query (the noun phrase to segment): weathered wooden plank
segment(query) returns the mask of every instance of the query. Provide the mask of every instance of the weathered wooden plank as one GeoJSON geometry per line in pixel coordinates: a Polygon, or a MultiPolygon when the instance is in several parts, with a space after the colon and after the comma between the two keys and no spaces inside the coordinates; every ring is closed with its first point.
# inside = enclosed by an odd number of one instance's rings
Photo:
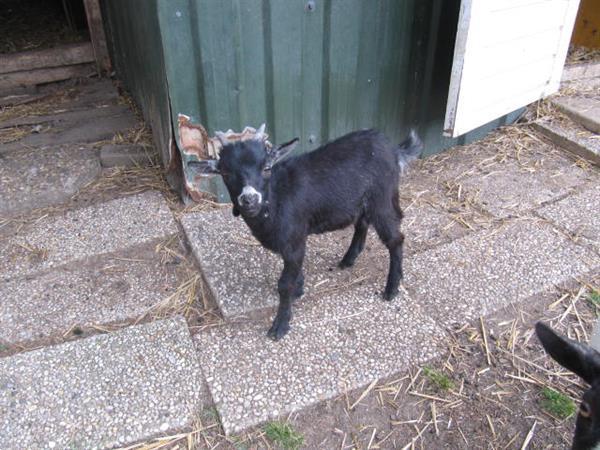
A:
{"type": "Polygon", "coordinates": [[[0,74],[63,66],[88,63],[94,61],[94,55],[92,45],[88,42],[74,44],[64,45],[58,47],[40,50],[29,51],[0,55],[0,74]]]}
{"type": "Polygon", "coordinates": [[[84,0],[84,2],[93,51],[97,66],[99,72],[110,72],[111,66],[110,57],[108,51],[101,10],[98,0],[84,0]]]}
{"type": "Polygon", "coordinates": [[[22,86],[33,85],[51,82],[64,80],[72,78],[88,76],[94,73],[95,70],[92,64],[82,64],[59,67],[32,70],[16,72],[5,74],[0,74],[0,90],[5,90],[22,86]]]}

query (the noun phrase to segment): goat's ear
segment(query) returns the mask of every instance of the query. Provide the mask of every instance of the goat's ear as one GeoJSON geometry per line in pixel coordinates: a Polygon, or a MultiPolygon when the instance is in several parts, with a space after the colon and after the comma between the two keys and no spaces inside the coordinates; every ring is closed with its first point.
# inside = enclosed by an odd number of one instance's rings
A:
{"type": "Polygon", "coordinates": [[[240,212],[238,208],[234,205],[232,208],[232,213],[234,217],[238,217],[240,214],[240,212]]]}
{"type": "Polygon", "coordinates": [[[198,161],[192,161],[188,162],[188,166],[191,167],[199,173],[208,175],[209,174],[220,174],[218,167],[218,160],[200,160],[198,161]]]}
{"type": "Polygon", "coordinates": [[[560,336],[553,331],[550,327],[539,321],[535,327],[537,335],[547,353],[562,366],[573,372],[590,384],[595,380],[600,378],[600,353],[591,347],[565,337],[560,336]]]}
{"type": "Polygon", "coordinates": [[[278,145],[270,150],[267,155],[266,169],[270,169],[280,160],[289,154],[296,146],[299,141],[299,138],[294,138],[294,139],[286,143],[278,145]]]}

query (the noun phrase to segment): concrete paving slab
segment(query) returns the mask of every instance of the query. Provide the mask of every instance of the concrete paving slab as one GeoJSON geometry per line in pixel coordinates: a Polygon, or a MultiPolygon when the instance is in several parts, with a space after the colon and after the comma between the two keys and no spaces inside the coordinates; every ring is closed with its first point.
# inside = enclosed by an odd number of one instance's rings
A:
{"type": "Polygon", "coordinates": [[[600,132],[600,101],[594,98],[580,97],[560,96],[552,99],[552,103],[558,107],[562,111],[573,120],[594,133],[599,134],[600,132]]]}
{"type": "Polygon", "coordinates": [[[118,323],[140,317],[176,291],[177,283],[174,268],[160,261],[160,255],[155,252],[153,244],[137,247],[128,253],[99,257],[89,264],[76,263],[72,266],[57,268],[46,273],[11,280],[0,285],[0,340],[7,344],[25,344],[64,334],[75,327],[82,328],[118,323]]]}
{"type": "Polygon", "coordinates": [[[20,140],[6,144],[0,146],[0,154],[4,154],[15,151],[35,147],[42,147],[38,151],[46,151],[49,147],[66,144],[83,143],[90,143],[112,139],[116,133],[122,133],[132,128],[138,123],[138,119],[131,112],[107,117],[99,117],[89,122],[79,124],[76,126],[66,126],[59,128],[45,128],[39,133],[30,134],[20,140]]]}
{"type": "Polygon", "coordinates": [[[588,189],[540,209],[538,214],[569,231],[573,235],[592,245],[596,250],[600,251],[600,186],[596,185],[588,189]]]}
{"type": "Polygon", "coordinates": [[[126,167],[149,166],[158,158],[153,148],[148,148],[141,145],[124,145],[106,144],[100,150],[100,157],[101,165],[106,168],[113,167],[126,167]]]}
{"type": "Polygon", "coordinates": [[[35,149],[9,153],[0,159],[0,217],[13,216],[30,210],[64,202],[77,192],[81,188],[95,179],[100,173],[100,164],[96,151],[87,147],[73,146],[60,146],[42,152],[35,149]]]}
{"type": "Polygon", "coordinates": [[[568,193],[574,188],[585,183],[589,177],[584,170],[565,159],[545,159],[540,155],[539,166],[535,167],[530,164],[522,168],[517,161],[504,163],[495,170],[477,173],[464,178],[461,183],[466,195],[488,212],[499,218],[518,216],[547,202],[558,198],[568,193]]]}
{"type": "Polygon", "coordinates": [[[0,359],[0,448],[7,450],[48,448],[67,449],[100,449],[118,447],[166,433],[172,433],[192,424],[192,420],[207,400],[199,363],[184,318],[175,318],[127,328],[121,331],[89,338],[0,359]]]}
{"type": "MultiPolygon", "coordinates": [[[[232,216],[230,207],[221,210],[188,214],[183,217],[181,222],[195,256],[201,267],[211,293],[225,318],[230,319],[240,315],[249,315],[278,305],[277,284],[283,265],[280,257],[262,248],[252,235],[243,220],[232,216]]],[[[365,249],[352,269],[340,270],[337,266],[351,242],[353,227],[336,232],[310,236],[304,265],[305,279],[305,292],[330,290],[353,283],[357,278],[374,280],[368,268],[376,261],[388,262],[388,252],[371,228],[367,239],[365,249]]],[[[433,208],[420,208],[412,207],[407,210],[402,229],[406,236],[406,254],[410,255],[417,249],[447,241],[453,234],[444,231],[452,219],[433,208]]],[[[386,279],[371,282],[372,288],[382,290],[386,279]]],[[[384,278],[387,273],[387,265],[381,272],[384,278]]]]}
{"type": "Polygon", "coordinates": [[[584,62],[578,64],[566,65],[563,70],[562,77],[562,81],[568,81],[578,79],[583,79],[587,78],[600,77],[600,62],[584,62]]]}
{"type": "Polygon", "coordinates": [[[104,253],[110,253],[178,232],[176,224],[163,196],[156,191],[148,191],[138,195],[122,198],[76,210],[66,211],[62,215],[44,218],[22,230],[18,233],[0,241],[0,273],[4,281],[19,276],[25,275],[104,253]]]}
{"type": "Polygon", "coordinates": [[[589,249],[576,245],[559,231],[542,221],[521,220],[492,231],[486,230],[463,238],[416,255],[406,261],[405,270],[405,285],[416,303],[444,326],[462,325],[512,303],[519,302],[578,276],[600,269],[600,258],[589,249]]]}
{"type": "Polygon", "coordinates": [[[561,148],[591,162],[593,164],[600,166],[600,140],[590,132],[580,127],[566,127],[556,122],[534,122],[532,126],[561,148]]]}
{"type": "Polygon", "coordinates": [[[206,380],[226,434],[238,433],[248,428],[330,398],[423,363],[441,354],[446,334],[407,297],[400,296],[391,302],[382,301],[368,286],[357,287],[320,296],[310,295],[294,307],[291,331],[281,341],[273,342],[266,336],[267,322],[225,325],[197,335],[197,346],[206,380]]]}

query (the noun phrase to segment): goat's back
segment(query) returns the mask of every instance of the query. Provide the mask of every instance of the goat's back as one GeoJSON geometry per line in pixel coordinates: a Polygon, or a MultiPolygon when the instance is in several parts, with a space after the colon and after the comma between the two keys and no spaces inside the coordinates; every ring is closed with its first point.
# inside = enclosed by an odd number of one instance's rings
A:
{"type": "Polygon", "coordinates": [[[398,189],[399,173],[397,154],[397,146],[392,145],[384,134],[375,130],[362,130],[347,134],[311,152],[289,159],[275,166],[273,174],[279,213],[290,220],[307,222],[311,233],[317,233],[342,228],[352,223],[362,214],[377,206],[376,202],[385,202],[391,206],[391,201],[398,189]]]}

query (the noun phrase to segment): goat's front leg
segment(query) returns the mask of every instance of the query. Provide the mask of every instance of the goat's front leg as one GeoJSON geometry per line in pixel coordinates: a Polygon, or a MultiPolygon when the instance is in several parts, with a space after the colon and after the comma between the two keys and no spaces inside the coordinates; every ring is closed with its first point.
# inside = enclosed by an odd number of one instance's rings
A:
{"type": "Polygon", "coordinates": [[[286,334],[290,328],[289,324],[292,314],[291,306],[294,299],[302,295],[302,284],[303,280],[302,265],[304,254],[304,244],[301,250],[295,251],[293,255],[284,255],[284,267],[278,283],[279,301],[279,305],[277,313],[272,325],[268,332],[268,336],[277,341],[286,334]]]}

